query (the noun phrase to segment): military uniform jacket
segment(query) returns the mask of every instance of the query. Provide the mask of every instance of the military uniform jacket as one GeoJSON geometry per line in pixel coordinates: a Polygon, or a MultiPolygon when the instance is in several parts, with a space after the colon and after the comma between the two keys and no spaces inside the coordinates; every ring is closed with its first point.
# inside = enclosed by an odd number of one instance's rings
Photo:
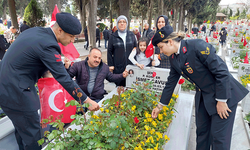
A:
{"type": "Polygon", "coordinates": [[[171,69],[170,74],[167,82],[162,94],[160,102],[166,105],[168,104],[170,100],[175,87],[181,75],[196,86],[196,93],[195,97],[196,111],[198,110],[199,103],[202,95],[203,96],[204,104],[207,111],[209,115],[213,115],[217,112],[216,107],[217,102],[214,98],[221,99],[227,99],[228,108],[236,104],[246,96],[249,91],[244,87],[230,74],[226,65],[224,61],[217,55],[214,47],[210,44],[202,40],[198,39],[192,40],[182,40],[180,47],[179,56],[173,53],[170,57],[171,69]]]}
{"type": "MultiPolygon", "coordinates": [[[[86,94],[82,92],[78,85],[74,82],[68,74],[61,60],[61,51],[56,38],[51,28],[44,28],[36,27],[28,30],[20,34],[18,38],[15,40],[6,53],[3,59],[0,63],[0,106],[4,106],[15,110],[24,111],[34,111],[40,109],[40,103],[35,86],[36,83],[45,71],[49,70],[57,81],[72,95],[74,99],[79,100],[76,93],[78,92],[82,93],[81,101],[83,101],[87,98],[86,94]]],[[[80,96],[81,94],[77,95],[80,96]]]]}

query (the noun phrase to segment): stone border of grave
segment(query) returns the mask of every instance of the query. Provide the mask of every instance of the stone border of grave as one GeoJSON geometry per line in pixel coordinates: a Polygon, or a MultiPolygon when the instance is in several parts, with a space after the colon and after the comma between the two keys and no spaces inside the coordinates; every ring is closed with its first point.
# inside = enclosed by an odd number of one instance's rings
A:
{"type": "Polygon", "coordinates": [[[10,119],[6,116],[1,119],[0,120],[0,140],[4,138],[13,132],[15,131],[13,130],[15,130],[13,125],[10,119]]]}
{"type": "Polygon", "coordinates": [[[243,120],[245,127],[245,129],[247,133],[248,137],[248,141],[250,142],[250,125],[249,125],[247,120],[244,119],[246,116],[243,110],[242,115],[243,120]]]}

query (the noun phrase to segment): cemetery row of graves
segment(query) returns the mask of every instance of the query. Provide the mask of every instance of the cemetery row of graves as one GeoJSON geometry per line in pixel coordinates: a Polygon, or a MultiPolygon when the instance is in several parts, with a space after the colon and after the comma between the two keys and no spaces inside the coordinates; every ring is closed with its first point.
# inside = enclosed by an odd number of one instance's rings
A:
{"type": "MultiPolygon", "coordinates": [[[[147,149],[158,150],[163,148],[171,139],[168,134],[170,129],[171,124],[175,121],[176,107],[181,92],[186,92],[194,94],[195,86],[186,80],[182,79],[178,82],[177,87],[168,106],[164,106],[162,111],[159,115],[157,119],[153,120],[151,116],[152,109],[156,107],[160,99],[162,90],[166,81],[170,70],[166,69],[162,72],[157,70],[151,71],[145,70],[140,72],[138,76],[128,77],[130,87],[124,88],[117,87],[105,99],[100,102],[101,108],[98,112],[92,113],[91,112],[80,114],[71,115],[72,123],[66,130],[63,123],[59,117],[54,117],[43,120],[41,125],[45,126],[54,119],[55,121],[49,124],[59,130],[54,130],[50,133],[46,130],[45,137],[39,141],[39,144],[50,142],[45,148],[46,149],[119,149],[142,150],[147,149]],[[138,78],[146,80],[139,81],[138,78]]],[[[244,22],[231,22],[216,22],[217,31],[210,34],[209,31],[211,24],[206,24],[207,28],[207,33],[200,32],[197,37],[190,34],[186,36],[186,39],[194,39],[198,38],[207,41],[215,47],[218,55],[226,62],[225,56],[229,56],[231,63],[227,65],[233,68],[228,70],[238,74],[238,80],[246,87],[250,90],[250,69],[249,58],[250,26],[244,22]],[[219,32],[223,26],[228,31],[227,42],[227,46],[220,48],[219,39],[219,32]]],[[[250,98],[246,97],[242,102],[242,107],[246,117],[250,123],[250,98]]],[[[79,105],[76,101],[70,101],[65,106],[74,106],[79,105]]],[[[0,108],[0,119],[5,115],[0,108]]],[[[78,110],[83,112],[83,109],[78,110]]],[[[132,67],[135,72],[136,69],[132,67]]]]}

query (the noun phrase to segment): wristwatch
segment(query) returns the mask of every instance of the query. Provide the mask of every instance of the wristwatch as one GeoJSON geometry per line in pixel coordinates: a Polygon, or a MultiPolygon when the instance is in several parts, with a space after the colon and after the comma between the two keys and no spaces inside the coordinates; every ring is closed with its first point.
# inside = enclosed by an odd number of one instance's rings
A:
{"type": "Polygon", "coordinates": [[[160,111],[162,110],[162,106],[161,108],[158,104],[157,107],[160,111]]]}

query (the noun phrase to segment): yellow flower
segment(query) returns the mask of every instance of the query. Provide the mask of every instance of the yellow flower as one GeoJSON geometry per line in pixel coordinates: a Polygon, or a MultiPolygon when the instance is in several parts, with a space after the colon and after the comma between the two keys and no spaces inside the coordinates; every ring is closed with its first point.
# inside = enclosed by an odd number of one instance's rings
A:
{"type": "Polygon", "coordinates": [[[152,122],[154,120],[151,118],[147,118],[147,122],[152,122]]]}
{"type": "Polygon", "coordinates": [[[124,150],[126,148],[124,146],[120,149],[124,150]]]}
{"type": "Polygon", "coordinates": [[[141,144],[144,146],[145,144],[142,140],[141,144]]]}
{"type": "Polygon", "coordinates": [[[163,106],[163,110],[164,112],[169,110],[169,108],[165,106],[163,106]]]}
{"type": "Polygon", "coordinates": [[[90,121],[90,124],[93,124],[93,121],[90,121]]]}
{"type": "Polygon", "coordinates": [[[169,141],[170,139],[166,134],[164,137],[165,140],[169,141]]]}
{"type": "Polygon", "coordinates": [[[124,109],[124,106],[123,105],[119,106],[122,108],[120,109],[124,109]]]}
{"type": "Polygon", "coordinates": [[[158,142],[155,148],[154,146],[154,150],[158,150],[158,142]]]}
{"type": "Polygon", "coordinates": [[[152,129],[150,132],[150,134],[153,134],[155,131],[155,129],[152,129]]]}
{"type": "Polygon", "coordinates": [[[104,110],[108,113],[109,113],[109,110],[108,109],[104,110]]]}
{"type": "Polygon", "coordinates": [[[118,128],[118,126],[115,127],[118,128]]]}
{"type": "Polygon", "coordinates": [[[134,111],[136,108],[136,106],[134,105],[131,110],[134,111]]]}
{"type": "Polygon", "coordinates": [[[113,110],[113,107],[111,105],[110,109],[113,110]]]}
{"type": "Polygon", "coordinates": [[[163,118],[163,114],[159,114],[158,117],[159,120],[162,120],[163,118]]]}
{"type": "Polygon", "coordinates": [[[92,118],[97,119],[99,119],[99,117],[95,115],[93,115],[92,118]]]}
{"type": "Polygon", "coordinates": [[[154,121],[153,120],[152,124],[155,128],[157,125],[158,124],[154,121]]]}
{"type": "Polygon", "coordinates": [[[131,89],[130,92],[133,92],[133,89],[131,89]]]}
{"type": "Polygon", "coordinates": [[[145,131],[146,136],[147,135],[147,131],[145,131]]]}
{"type": "Polygon", "coordinates": [[[173,112],[175,111],[171,111],[171,114],[175,113],[173,112]]]}
{"type": "Polygon", "coordinates": [[[124,97],[127,96],[123,93],[122,92],[121,97],[124,97]]]}
{"type": "Polygon", "coordinates": [[[100,108],[101,113],[104,109],[102,108],[100,108]]]}
{"type": "Polygon", "coordinates": [[[150,130],[150,127],[146,125],[144,127],[147,131],[150,130]]]}

